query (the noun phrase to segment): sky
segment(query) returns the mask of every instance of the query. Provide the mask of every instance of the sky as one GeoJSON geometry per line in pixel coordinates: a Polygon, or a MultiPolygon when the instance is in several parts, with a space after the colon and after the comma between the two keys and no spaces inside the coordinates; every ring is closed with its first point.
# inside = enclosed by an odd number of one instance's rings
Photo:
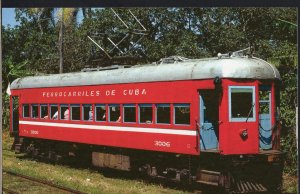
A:
{"type": "MultiPolygon", "coordinates": [[[[9,25],[12,27],[16,27],[14,26],[21,24],[15,20],[15,8],[2,8],[2,25],[6,26],[9,25]]],[[[77,17],[77,22],[80,23],[80,22],[83,18],[82,12],[80,9],[79,14],[77,17]]]]}
{"type": "Polygon", "coordinates": [[[14,27],[14,26],[19,24],[19,22],[16,22],[15,18],[15,14],[14,10],[16,9],[12,8],[3,8],[2,11],[2,25],[7,26],[8,24],[12,27],[14,27]]]}

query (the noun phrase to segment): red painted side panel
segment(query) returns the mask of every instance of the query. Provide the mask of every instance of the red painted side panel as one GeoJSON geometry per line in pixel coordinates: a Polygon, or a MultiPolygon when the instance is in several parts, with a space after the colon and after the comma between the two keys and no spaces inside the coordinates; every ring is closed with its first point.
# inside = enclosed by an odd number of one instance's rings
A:
{"type": "MultiPolygon", "coordinates": [[[[198,90],[203,89],[214,89],[213,80],[195,80],[191,81],[158,82],[148,83],[118,84],[111,85],[50,88],[42,88],[15,90],[11,94],[20,96],[20,104],[26,103],[51,104],[122,104],[131,103],[129,104],[149,103],[153,104],[160,103],[190,103],[190,125],[185,126],[181,125],[169,124],[165,125],[159,124],[152,124],[96,122],[73,121],[59,120],[54,121],[48,120],[24,118],[19,119],[23,121],[32,122],[58,123],[58,126],[54,126],[20,124],[20,135],[23,136],[48,139],[120,147],[186,154],[199,154],[199,139],[198,134],[190,134],[196,132],[196,121],[199,121],[199,97],[198,90]],[[85,128],[60,127],[65,124],[104,126],[109,130],[97,130],[85,128]],[[137,131],[138,127],[144,130],[153,129],[160,131],[163,133],[142,132],[137,131]],[[183,134],[164,133],[165,130],[171,130],[175,131],[180,130],[183,134]],[[121,131],[125,127],[129,127],[130,131],[121,131]]],[[[222,154],[255,154],[259,152],[258,113],[259,109],[258,102],[258,80],[238,80],[222,79],[222,94],[220,98],[219,109],[219,149],[222,154]],[[229,122],[228,86],[254,86],[256,91],[255,104],[256,121],[244,122],[229,122]],[[247,128],[248,134],[248,138],[244,141],[240,136],[240,131],[247,128]]],[[[273,91],[272,118],[272,123],[274,123],[275,100],[273,91]]],[[[173,111],[171,111],[171,122],[173,119],[173,111]]]]}
{"type": "Polygon", "coordinates": [[[196,147],[196,136],[178,135],[166,134],[148,133],[134,132],[112,131],[85,129],[72,128],[39,126],[31,125],[21,125],[20,135],[22,136],[40,138],[73,142],[85,143],[89,144],[110,146],[128,148],[168,152],[172,152],[179,153],[190,154],[194,155],[199,154],[196,147]]]}
{"type": "Polygon", "coordinates": [[[246,121],[240,122],[229,122],[229,103],[228,86],[255,86],[256,97],[256,105],[258,104],[258,84],[256,80],[243,81],[229,80],[223,80],[223,95],[220,107],[220,122],[219,129],[220,141],[219,148],[222,154],[228,155],[231,154],[254,154],[258,153],[259,149],[258,117],[258,106],[256,106],[256,120],[255,122],[251,121],[245,122],[246,121]],[[241,138],[240,134],[243,129],[247,129],[248,137],[245,141],[241,138]]]}
{"type": "Polygon", "coordinates": [[[122,84],[90,86],[51,88],[39,88],[16,90],[13,91],[13,95],[20,95],[20,104],[120,104],[124,104],[128,103],[132,104],[149,103],[153,104],[162,103],[186,103],[190,104],[190,125],[177,125],[173,124],[173,106],[171,106],[171,124],[147,124],[129,123],[93,122],[62,120],[37,119],[27,118],[20,118],[21,121],[30,122],[42,122],[64,124],[79,124],[77,125],[91,124],[95,126],[103,126],[115,128],[118,127],[145,128],[162,130],[166,129],[179,130],[189,133],[193,133],[195,135],[189,135],[175,134],[133,132],[96,130],[60,127],[37,125],[20,124],[20,135],[22,136],[84,143],[138,149],[178,153],[185,154],[199,154],[199,138],[196,132],[196,122],[199,118],[199,104],[198,89],[214,89],[213,80],[206,80],[194,81],[187,81],[144,83],[122,84]]]}
{"type": "Polygon", "coordinates": [[[188,103],[196,100],[195,96],[197,93],[197,89],[203,88],[208,89],[213,89],[214,87],[213,80],[203,80],[201,81],[188,81],[166,82],[143,83],[125,84],[104,85],[98,86],[63,87],[57,88],[45,88],[23,89],[18,91],[22,96],[22,103],[96,103],[94,102],[101,103],[188,103]]]}

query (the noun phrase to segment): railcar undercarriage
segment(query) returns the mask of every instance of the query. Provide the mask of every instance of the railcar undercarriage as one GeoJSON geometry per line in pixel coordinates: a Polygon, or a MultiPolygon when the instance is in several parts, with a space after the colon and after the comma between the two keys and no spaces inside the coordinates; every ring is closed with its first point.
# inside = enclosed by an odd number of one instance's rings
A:
{"type": "Polygon", "coordinates": [[[15,141],[13,147],[16,153],[25,153],[31,157],[43,159],[54,162],[70,161],[75,160],[77,164],[82,165],[92,164],[93,166],[103,168],[109,168],[126,171],[134,171],[152,177],[160,178],[190,184],[202,184],[215,186],[227,193],[256,193],[260,192],[269,193],[280,193],[282,182],[283,154],[278,151],[263,151],[257,155],[245,155],[223,156],[216,152],[202,152],[200,156],[183,155],[170,153],[166,153],[107,147],[66,142],[28,138],[23,138],[15,137],[15,141]]]}

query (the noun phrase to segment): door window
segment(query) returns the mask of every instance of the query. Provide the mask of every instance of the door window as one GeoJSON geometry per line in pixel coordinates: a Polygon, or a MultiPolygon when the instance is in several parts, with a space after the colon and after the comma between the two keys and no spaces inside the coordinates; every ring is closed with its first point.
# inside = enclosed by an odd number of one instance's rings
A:
{"type": "Polygon", "coordinates": [[[232,121],[236,121],[240,122],[247,121],[255,121],[255,87],[253,86],[230,86],[229,89],[229,120],[232,121]]]}

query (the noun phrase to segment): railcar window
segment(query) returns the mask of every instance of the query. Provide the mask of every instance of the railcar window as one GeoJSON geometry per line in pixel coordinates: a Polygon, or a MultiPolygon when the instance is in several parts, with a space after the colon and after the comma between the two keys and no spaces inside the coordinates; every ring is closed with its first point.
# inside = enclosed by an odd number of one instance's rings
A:
{"type": "Polygon", "coordinates": [[[115,105],[109,105],[109,121],[112,122],[119,122],[121,121],[120,110],[120,105],[113,104],[115,105]]]}
{"type": "Polygon", "coordinates": [[[264,89],[263,86],[260,86],[259,95],[259,103],[260,101],[259,109],[259,113],[262,114],[270,114],[270,104],[269,104],[271,100],[271,93],[270,88],[266,88],[265,90],[261,90],[264,89]]]}
{"type": "Polygon", "coordinates": [[[71,105],[71,120],[80,120],[80,105],[76,104],[77,105],[71,105]]]}
{"type": "Polygon", "coordinates": [[[51,105],[50,108],[50,113],[51,119],[56,119],[54,120],[58,119],[58,105],[51,105]]]}
{"type": "Polygon", "coordinates": [[[95,110],[96,108],[96,121],[106,121],[106,106],[104,105],[96,105],[95,110]]]}
{"type": "Polygon", "coordinates": [[[31,108],[31,114],[32,118],[38,118],[38,105],[37,104],[33,104],[31,108]]]}
{"type": "Polygon", "coordinates": [[[123,110],[124,122],[132,122],[132,123],[134,122],[135,124],[136,120],[136,106],[133,104],[128,104],[123,106],[123,110]]]}
{"type": "Polygon", "coordinates": [[[60,106],[60,111],[61,115],[60,113],[60,119],[63,120],[69,120],[70,117],[69,116],[70,113],[68,105],[64,104],[63,104],[61,105],[60,106]]]}
{"type": "Polygon", "coordinates": [[[93,106],[90,104],[87,104],[83,105],[83,120],[88,121],[92,121],[93,119],[94,112],[93,110],[93,106]]]}
{"type": "Polygon", "coordinates": [[[48,119],[48,105],[44,104],[43,103],[40,107],[40,118],[44,119],[48,119]]]}
{"type": "Polygon", "coordinates": [[[255,121],[255,93],[254,91],[255,87],[253,86],[232,86],[230,87],[229,88],[229,103],[230,121],[255,121]]]}
{"type": "Polygon", "coordinates": [[[29,105],[28,104],[24,104],[23,107],[23,118],[27,118],[30,117],[29,105]]]}
{"type": "Polygon", "coordinates": [[[166,124],[170,124],[170,104],[158,104],[156,107],[156,121],[157,123],[166,124]]]}
{"type": "Polygon", "coordinates": [[[176,124],[189,125],[190,123],[190,105],[188,104],[178,104],[174,105],[174,123],[176,124]]]}
{"type": "Polygon", "coordinates": [[[139,122],[142,123],[146,123],[148,124],[153,123],[153,111],[152,104],[142,104],[140,105],[139,106],[139,122]]]}

